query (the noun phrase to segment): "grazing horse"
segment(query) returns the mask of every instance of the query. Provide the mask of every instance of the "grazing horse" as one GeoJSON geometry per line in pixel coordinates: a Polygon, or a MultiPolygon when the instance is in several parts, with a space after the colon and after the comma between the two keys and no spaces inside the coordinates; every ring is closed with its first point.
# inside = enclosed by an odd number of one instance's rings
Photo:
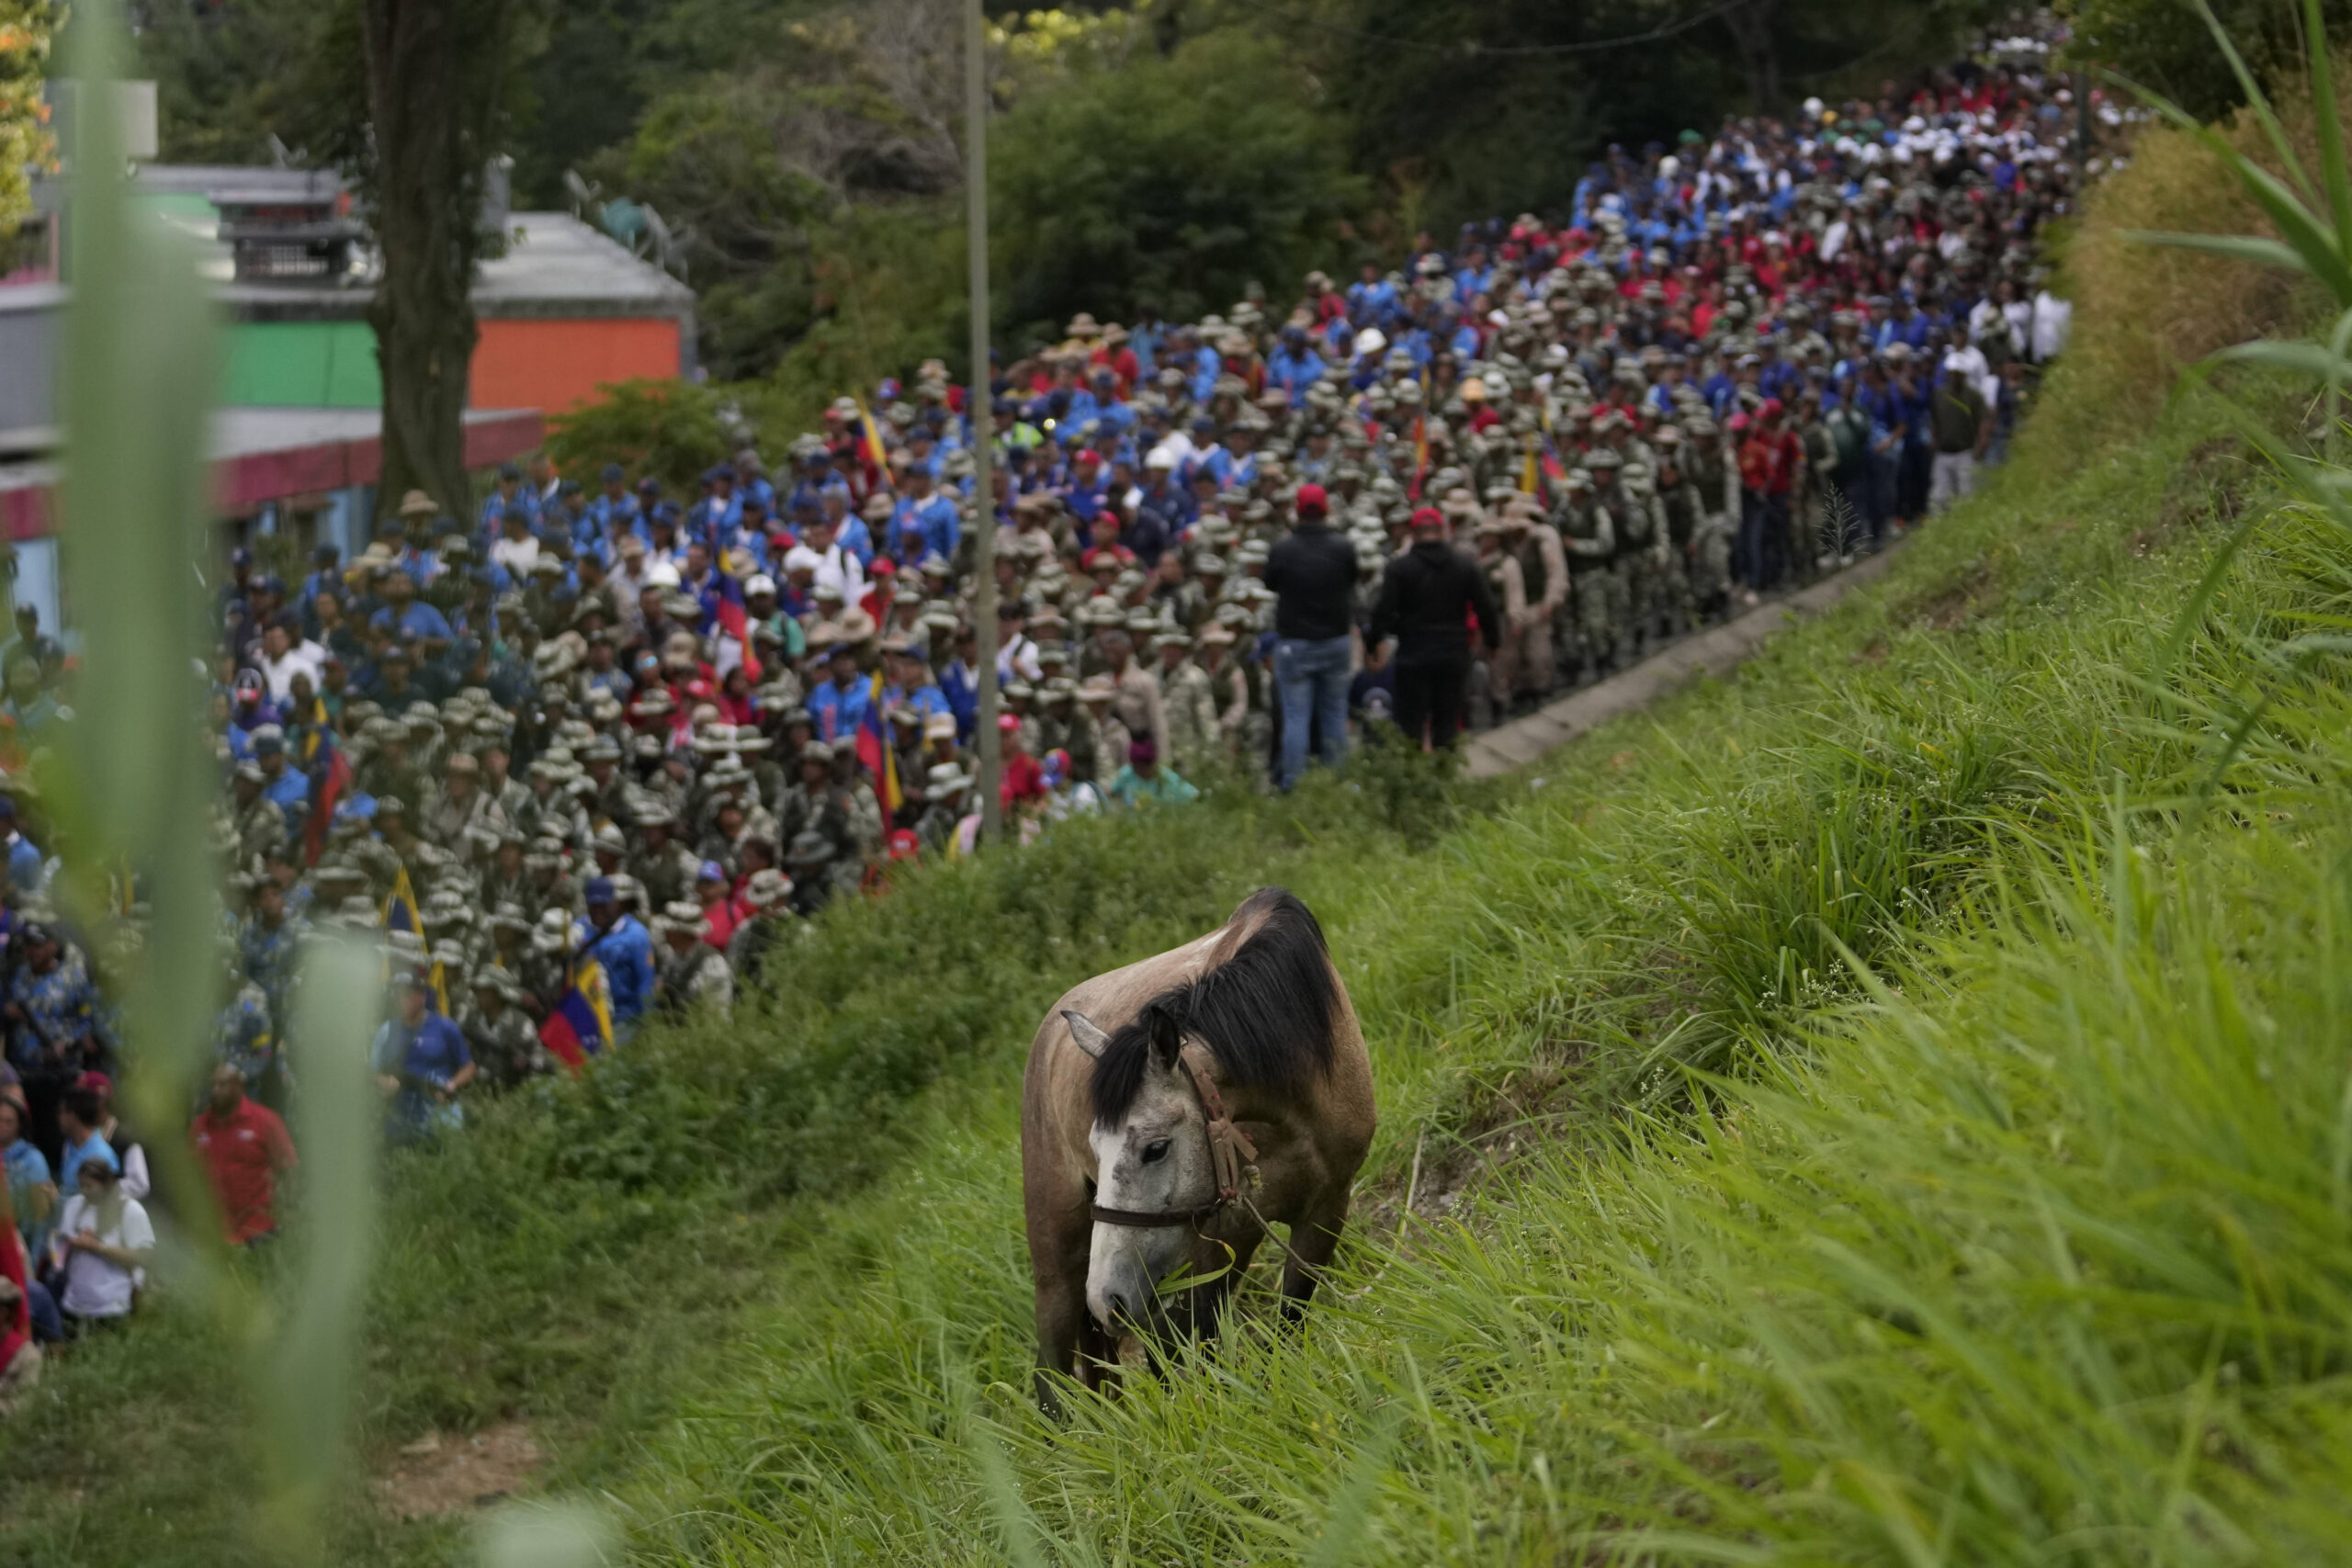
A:
{"type": "Polygon", "coordinates": [[[1081,983],[1050,1010],[1034,1039],[1023,1082],[1023,1140],[1025,1220],[1035,1287],[1041,1404],[1057,1408],[1050,1373],[1076,1374],[1087,1388],[1102,1386],[1125,1334],[1214,1336],[1223,1303],[1272,1223],[1289,1229],[1282,1286],[1285,1319],[1297,1318],[1335,1248],[1376,1121],[1369,1063],[1358,1021],[1314,916],[1289,892],[1269,887],[1249,897],[1224,925],[1183,946],[1081,983]],[[1161,1285],[1180,1267],[1204,1283],[1166,1292],[1180,1299],[1163,1303],[1161,1285]]]}

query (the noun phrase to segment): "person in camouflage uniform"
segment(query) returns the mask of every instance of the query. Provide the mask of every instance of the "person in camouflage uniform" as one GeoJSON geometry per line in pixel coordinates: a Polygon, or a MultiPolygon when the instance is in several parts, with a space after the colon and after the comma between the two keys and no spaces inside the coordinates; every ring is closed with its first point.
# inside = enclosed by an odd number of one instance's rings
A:
{"type": "Polygon", "coordinates": [[[654,923],[654,934],[662,945],[657,949],[657,1006],[677,1018],[706,1010],[724,1019],[731,1013],[734,998],[734,977],[725,953],[704,940],[705,922],[700,907],[690,899],[667,904],[654,923]]]}
{"type": "Polygon", "coordinates": [[[1636,652],[1645,654],[1662,634],[1674,607],[1674,586],[1669,574],[1670,536],[1664,509],[1656,490],[1652,470],[1640,463],[1627,462],[1618,469],[1619,488],[1623,500],[1620,541],[1630,624],[1639,643],[1636,652]]]}
{"type": "Polygon", "coordinates": [[[1219,752],[1221,729],[1213,688],[1208,675],[1193,660],[1194,638],[1188,630],[1170,630],[1160,633],[1158,677],[1173,764],[1182,774],[1195,774],[1204,762],[1219,752]]]}
{"type": "Polygon", "coordinates": [[[639,837],[638,846],[628,863],[629,874],[644,887],[648,897],[656,908],[690,897],[701,863],[692,851],[672,838],[676,819],[667,804],[649,801],[640,806],[636,825],[639,837]]]}
{"type": "Polygon", "coordinates": [[[1618,639],[1612,562],[1617,549],[1614,515],[1599,499],[1593,473],[1581,468],[1569,473],[1555,522],[1570,565],[1577,657],[1589,678],[1614,661],[1618,639]]]}
{"type": "Polygon", "coordinates": [[[510,1089],[550,1069],[551,1062],[525,1004],[525,993],[519,978],[502,966],[488,964],[474,970],[468,984],[469,998],[456,1019],[482,1081],[492,1089],[510,1089]]]}

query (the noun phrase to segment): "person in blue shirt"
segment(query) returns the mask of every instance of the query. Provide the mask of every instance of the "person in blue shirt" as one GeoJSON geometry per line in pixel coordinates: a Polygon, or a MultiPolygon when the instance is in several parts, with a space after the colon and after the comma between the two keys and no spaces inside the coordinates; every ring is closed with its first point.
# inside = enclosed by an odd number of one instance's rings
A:
{"type": "Polygon", "coordinates": [[[5,849],[6,875],[10,886],[21,895],[29,895],[40,886],[44,858],[40,849],[21,831],[15,799],[6,795],[0,795],[0,849],[5,849]]]}
{"type": "Polygon", "coordinates": [[[524,485],[522,470],[517,465],[509,462],[500,465],[495,489],[483,502],[479,520],[481,533],[486,536],[494,536],[503,517],[510,512],[518,512],[536,527],[539,510],[539,499],[536,491],[524,485]]]}
{"type": "Polygon", "coordinates": [[[732,467],[722,463],[708,469],[703,476],[707,494],[692,509],[685,526],[688,537],[707,542],[716,549],[722,541],[731,536],[741,518],[741,505],[734,489],[736,474],[732,467]]]}
{"type": "Polygon", "coordinates": [[[121,1169],[119,1156],[103,1135],[104,1106],[96,1089],[77,1083],[61,1095],[56,1114],[62,1152],[59,1169],[60,1191],[69,1193],[76,1190],[78,1174],[84,1162],[96,1159],[117,1170],[121,1169]]]}
{"type": "Polygon", "coordinates": [[[285,816],[289,832],[299,832],[308,814],[309,781],[303,773],[288,764],[283,729],[276,725],[262,727],[253,737],[254,758],[264,775],[263,793],[285,816]]]}
{"type": "Polygon", "coordinates": [[[1376,264],[1366,262],[1362,268],[1361,280],[1347,290],[1351,317],[1359,325],[1384,326],[1393,321],[1398,312],[1398,297],[1395,287],[1385,279],[1376,264]]]}
{"type": "Polygon", "coordinates": [[[854,645],[845,641],[836,643],[828,655],[829,679],[818,685],[808,700],[808,710],[817,726],[818,738],[829,743],[854,735],[868,704],[872,681],[859,671],[854,645]]]}
{"type": "Polygon", "coordinates": [[[396,1144],[413,1143],[462,1124],[462,1110],[457,1098],[479,1072],[459,1028],[446,1015],[433,1009],[427,981],[423,971],[411,967],[396,982],[396,1015],[380,1024],[370,1049],[370,1065],[379,1088],[390,1103],[385,1126],[387,1140],[396,1144]]]}
{"type": "Polygon", "coordinates": [[[1148,378],[1157,374],[1157,355],[1168,338],[1168,331],[1156,306],[1147,302],[1137,305],[1136,324],[1129,331],[1128,348],[1136,355],[1142,376],[1148,378]]]}
{"type": "Polygon", "coordinates": [[[616,1039],[632,1031],[651,1002],[656,974],[650,935],[635,917],[620,909],[612,878],[604,875],[589,878],[582,891],[586,916],[573,923],[571,947],[578,960],[593,960],[602,967],[607,983],[610,1010],[616,1039]]]}
{"type": "Polygon", "coordinates": [[[383,584],[385,605],[370,618],[370,626],[376,629],[394,632],[405,639],[420,645],[424,658],[436,658],[453,637],[452,630],[440,610],[416,597],[416,581],[407,568],[396,567],[385,574],[383,584]]]}
{"type": "Polygon", "coordinates": [[[611,553],[622,533],[640,531],[641,510],[637,499],[625,487],[625,469],[617,463],[606,465],[602,472],[603,492],[589,502],[574,524],[575,547],[584,547],[593,541],[599,547],[598,553],[609,562],[611,553]]]}
{"type": "Polygon", "coordinates": [[[1304,328],[1292,326],[1284,328],[1281,340],[1266,365],[1267,384],[1284,392],[1293,407],[1302,406],[1309,389],[1325,376],[1326,367],[1321,355],[1315,351],[1304,328]]]}
{"type": "Polygon", "coordinates": [[[910,466],[904,479],[904,496],[899,505],[899,520],[893,533],[900,536],[903,547],[912,547],[915,542],[903,537],[911,532],[921,541],[910,564],[919,564],[925,555],[933,554],[953,562],[960,542],[961,528],[958,509],[953,501],[933,491],[933,476],[923,468],[910,466]]]}

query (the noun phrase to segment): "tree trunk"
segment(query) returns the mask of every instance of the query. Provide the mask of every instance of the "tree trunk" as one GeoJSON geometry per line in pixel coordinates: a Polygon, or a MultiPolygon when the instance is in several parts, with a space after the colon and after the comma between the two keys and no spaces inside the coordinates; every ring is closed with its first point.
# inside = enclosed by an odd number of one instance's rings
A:
{"type": "Polygon", "coordinates": [[[1752,112],[1762,117],[1778,113],[1781,96],[1781,73],[1773,34],[1772,15],[1777,0],[1749,0],[1726,11],[1724,18],[1740,56],[1752,112]]]}
{"type": "Polygon", "coordinates": [[[475,267],[489,240],[481,230],[482,186],[503,116],[516,0],[361,0],[361,23],[368,75],[373,157],[362,182],[383,259],[383,276],[369,307],[383,386],[382,463],[377,516],[392,515],[406,491],[422,490],[450,513],[463,518],[470,507],[462,427],[470,357],[479,334],[469,296],[475,267]]]}

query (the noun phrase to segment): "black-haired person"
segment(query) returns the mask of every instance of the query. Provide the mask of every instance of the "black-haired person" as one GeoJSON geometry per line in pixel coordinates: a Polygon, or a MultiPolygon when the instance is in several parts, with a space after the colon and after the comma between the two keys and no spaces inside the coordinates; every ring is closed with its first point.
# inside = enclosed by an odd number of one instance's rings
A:
{"type": "Polygon", "coordinates": [[[53,1260],[62,1283],[57,1296],[68,1338],[76,1337],[90,1325],[115,1322],[130,1314],[145,1280],[145,1265],[155,1246],[154,1229],[143,1205],[121,1191],[120,1173],[111,1158],[94,1157],[82,1161],[76,1172],[74,1193],[66,1200],[51,1245],[53,1260]]]}
{"type": "Polygon", "coordinates": [[[1424,506],[1411,513],[1411,547],[1387,563],[1367,639],[1374,647],[1395,638],[1395,716],[1409,744],[1439,751],[1450,747],[1461,726],[1471,659],[1468,625],[1475,619],[1480,638],[1490,650],[1499,644],[1503,622],[1486,576],[1470,556],[1449,542],[1447,517],[1436,507],[1424,506]]]}

